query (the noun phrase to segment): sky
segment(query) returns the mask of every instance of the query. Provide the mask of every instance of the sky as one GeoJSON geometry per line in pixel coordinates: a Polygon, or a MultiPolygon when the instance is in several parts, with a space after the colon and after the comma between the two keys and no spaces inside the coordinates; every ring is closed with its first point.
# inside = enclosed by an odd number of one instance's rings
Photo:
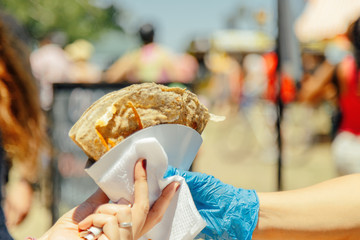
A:
{"type": "Polygon", "coordinates": [[[235,13],[242,6],[247,9],[238,20],[239,27],[246,29],[257,27],[256,22],[253,16],[255,12],[261,9],[265,10],[268,14],[269,22],[264,28],[269,34],[274,34],[274,29],[276,21],[276,15],[275,0],[184,0],[180,1],[162,0],[113,0],[122,8],[126,10],[126,16],[122,20],[124,28],[130,31],[137,29],[140,23],[150,22],[154,24],[157,30],[156,35],[156,41],[172,48],[177,51],[184,51],[191,39],[196,38],[207,38],[215,31],[225,28],[227,18],[235,13]]]}

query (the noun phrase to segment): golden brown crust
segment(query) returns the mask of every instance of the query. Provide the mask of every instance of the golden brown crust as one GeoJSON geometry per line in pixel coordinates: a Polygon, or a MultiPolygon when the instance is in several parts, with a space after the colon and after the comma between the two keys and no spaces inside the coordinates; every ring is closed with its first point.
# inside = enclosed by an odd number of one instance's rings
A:
{"type": "Polygon", "coordinates": [[[70,138],[91,158],[97,160],[107,151],[120,142],[125,138],[140,129],[156,125],[169,123],[186,125],[201,133],[204,129],[209,119],[208,109],[199,102],[196,95],[187,90],[179,88],[171,88],[163,85],[152,83],[144,83],[142,84],[135,84],[117,91],[107,94],[92,104],[84,113],[71,129],[69,133],[70,138]]]}

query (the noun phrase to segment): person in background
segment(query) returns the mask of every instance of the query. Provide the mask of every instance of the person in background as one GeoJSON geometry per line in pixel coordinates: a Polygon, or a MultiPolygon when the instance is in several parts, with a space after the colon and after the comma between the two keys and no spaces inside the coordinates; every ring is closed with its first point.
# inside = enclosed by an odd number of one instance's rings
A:
{"type": "Polygon", "coordinates": [[[5,199],[4,207],[6,218],[5,222],[4,210],[0,207],[0,233],[1,239],[11,239],[6,224],[10,227],[18,224],[25,218],[31,207],[32,197],[33,190],[31,186],[37,182],[39,175],[39,158],[41,153],[46,150],[47,146],[46,121],[42,111],[40,105],[36,83],[32,76],[29,61],[29,52],[25,43],[15,38],[4,21],[0,18],[0,138],[1,142],[0,147],[0,177],[1,187],[0,196],[2,200],[5,199]],[[7,178],[11,166],[15,166],[20,174],[19,181],[16,182],[16,187],[12,188],[10,192],[5,192],[6,188],[7,178]]]}
{"type": "Polygon", "coordinates": [[[109,68],[105,73],[104,80],[109,83],[120,82],[127,81],[131,83],[148,82],[164,83],[177,82],[189,83],[195,79],[197,72],[198,64],[195,58],[189,54],[177,55],[170,50],[159,44],[155,43],[155,28],[150,24],[144,24],[140,28],[138,33],[142,42],[142,46],[138,49],[128,53],[123,56],[112,65],[109,68]]]}
{"type": "Polygon", "coordinates": [[[89,62],[90,59],[93,53],[94,49],[93,45],[85,39],[78,39],[72,43],[67,45],[64,49],[67,54],[72,62],[70,67],[69,72],[70,81],[74,83],[98,83],[101,81],[102,73],[100,69],[95,65],[89,62]]]}
{"type": "Polygon", "coordinates": [[[324,100],[328,100],[329,102],[333,102],[336,108],[333,118],[333,132],[334,138],[332,144],[332,153],[339,175],[343,175],[355,173],[360,173],[360,116],[359,112],[360,106],[360,18],[352,24],[351,24],[346,35],[340,36],[328,45],[325,50],[325,60],[307,80],[303,83],[298,96],[299,101],[315,105],[324,100]]]}
{"type": "Polygon", "coordinates": [[[241,67],[239,63],[235,58],[225,51],[218,49],[214,47],[206,54],[205,59],[205,63],[211,74],[210,77],[209,90],[211,98],[211,107],[215,110],[213,111],[218,111],[222,114],[227,115],[231,113],[237,113],[242,93],[242,71],[241,67]]]}
{"type": "Polygon", "coordinates": [[[40,92],[40,99],[42,108],[46,111],[50,110],[52,105],[53,99],[53,83],[67,83],[71,82],[70,70],[72,65],[72,61],[65,52],[62,46],[66,40],[64,40],[63,33],[59,32],[51,32],[41,39],[39,43],[39,47],[32,52],[30,56],[30,61],[32,73],[37,81],[39,82],[40,92]]]}

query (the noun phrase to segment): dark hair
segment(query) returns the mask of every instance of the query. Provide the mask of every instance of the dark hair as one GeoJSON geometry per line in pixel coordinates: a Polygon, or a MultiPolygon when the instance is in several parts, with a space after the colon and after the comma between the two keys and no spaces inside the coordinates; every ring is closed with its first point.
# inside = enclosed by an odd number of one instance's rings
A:
{"type": "MultiPolygon", "coordinates": [[[[360,66],[360,18],[358,18],[354,23],[350,25],[348,32],[349,33],[348,36],[354,48],[354,50],[353,50],[358,72],[359,72],[360,66]]],[[[359,95],[360,93],[360,80],[358,77],[357,79],[357,91],[359,95]]]]}
{"type": "Polygon", "coordinates": [[[355,58],[357,65],[358,68],[360,68],[360,18],[358,18],[349,28],[349,38],[351,41],[354,47],[354,52],[355,58]]]}
{"type": "Polygon", "coordinates": [[[139,34],[141,39],[143,43],[144,44],[148,44],[153,42],[154,40],[154,35],[155,31],[153,25],[149,24],[144,24],[146,25],[141,26],[139,30],[139,34]]]}

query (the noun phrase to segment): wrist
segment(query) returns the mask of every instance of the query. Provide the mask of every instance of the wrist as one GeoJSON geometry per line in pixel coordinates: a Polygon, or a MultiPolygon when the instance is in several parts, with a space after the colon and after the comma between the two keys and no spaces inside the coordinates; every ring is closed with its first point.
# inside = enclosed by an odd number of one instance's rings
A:
{"type": "MultiPolygon", "coordinates": [[[[285,217],[282,213],[282,210],[278,206],[277,200],[275,195],[278,193],[258,193],[259,201],[260,205],[259,208],[258,219],[256,227],[253,233],[253,239],[282,239],[283,237],[281,234],[286,230],[281,228],[286,228],[285,225],[282,221],[285,217]]],[[[278,203],[281,205],[283,203],[278,203]]]]}
{"type": "Polygon", "coordinates": [[[258,220],[255,228],[253,234],[253,238],[257,239],[261,239],[268,234],[266,230],[272,229],[272,226],[270,225],[271,221],[271,217],[272,207],[268,208],[267,206],[266,197],[266,193],[260,193],[258,194],[260,206],[259,207],[258,220]]]}

